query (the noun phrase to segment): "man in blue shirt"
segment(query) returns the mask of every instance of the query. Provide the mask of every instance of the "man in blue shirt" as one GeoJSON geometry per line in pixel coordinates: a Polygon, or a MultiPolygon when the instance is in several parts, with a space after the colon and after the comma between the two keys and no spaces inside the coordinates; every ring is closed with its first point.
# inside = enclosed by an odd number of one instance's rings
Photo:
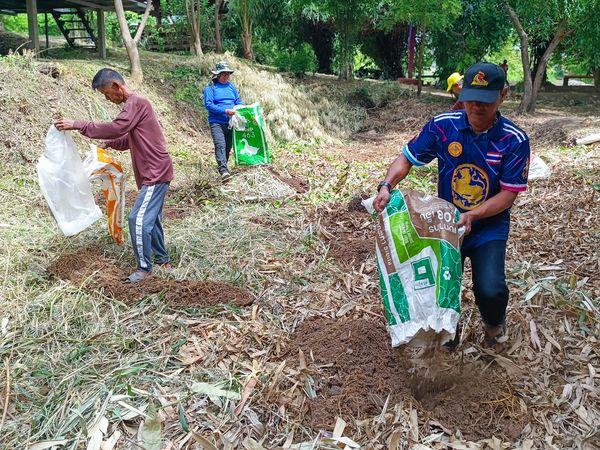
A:
{"type": "Polygon", "coordinates": [[[374,202],[375,209],[381,213],[390,199],[390,189],[405,178],[413,165],[421,166],[438,159],[438,196],[454,204],[461,212],[459,225],[464,226],[466,235],[461,250],[463,260],[468,257],[471,261],[474,296],[484,322],[485,334],[484,345],[501,351],[505,332],[505,317],[509,294],[505,279],[505,257],[510,221],[510,210],[519,192],[526,190],[530,153],[529,141],[526,134],[512,122],[500,114],[499,108],[507,92],[505,71],[499,66],[491,63],[477,63],[466,71],[459,100],[464,102],[465,110],[453,111],[438,115],[429,121],[418,136],[405,145],[400,156],[392,163],[384,180],[379,185],[379,192],[374,202]]]}
{"type": "Polygon", "coordinates": [[[223,181],[226,181],[230,176],[227,165],[232,144],[233,133],[228,124],[230,116],[234,115],[234,106],[239,105],[243,103],[234,85],[229,81],[231,75],[234,71],[229,67],[227,62],[218,62],[215,68],[212,72],[213,76],[212,81],[205,87],[203,92],[204,104],[208,112],[208,120],[215,148],[215,155],[219,172],[223,181]]]}

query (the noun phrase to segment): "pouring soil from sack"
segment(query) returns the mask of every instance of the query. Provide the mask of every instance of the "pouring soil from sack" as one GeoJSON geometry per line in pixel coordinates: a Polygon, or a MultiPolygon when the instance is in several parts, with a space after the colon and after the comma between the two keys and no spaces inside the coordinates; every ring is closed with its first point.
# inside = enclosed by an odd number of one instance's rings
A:
{"type": "Polygon", "coordinates": [[[314,381],[316,396],[308,400],[308,412],[304,421],[314,429],[333,429],[337,417],[341,417],[351,425],[354,420],[361,420],[381,414],[389,395],[388,411],[399,401],[410,402],[418,410],[419,416],[432,431],[439,431],[440,425],[447,432],[454,433],[459,430],[467,439],[476,440],[495,436],[510,440],[518,438],[525,421],[519,399],[506,378],[490,369],[482,370],[474,364],[466,364],[461,370],[459,361],[445,361],[437,356],[425,365],[438,363],[443,366],[435,371],[435,378],[430,378],[414,360],[410,352],[403,348],[392,349],[384,321],[364,318],[337,321],[324,318],[308,318],[293,333],[285,354],[292,364],[298,364],[301,350],[314,381]]]}

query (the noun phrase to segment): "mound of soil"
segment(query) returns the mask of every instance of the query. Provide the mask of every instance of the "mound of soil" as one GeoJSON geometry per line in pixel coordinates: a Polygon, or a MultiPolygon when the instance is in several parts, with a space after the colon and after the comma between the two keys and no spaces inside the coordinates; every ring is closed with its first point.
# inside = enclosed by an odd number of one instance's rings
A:
{"type": "Polygon", "coordinates": [[[348,202],[347,209],[348,212],[356,212],[367,213],[367,211],[363,205],[362,206],[362,201],[367,198],[369,196],[365,194],[364,196],[358,196],[354,197],[348,202]]]}
{"type": "Polygon", "coordinates": [[[285,176],[272,167],[269,166],[269,170],[277,179],[293,188],[297,193],[302,194],[307,193],[310,189],[309,183],[307,181],[303,180],[292,174],[285,176]]]}
{"type": "Polygon", "coordinates": [[[202,281],[165,279],[154,274],[141,282],[135,283],[126,283],[122,280],[128,275],[128,271],[119,265],[118,261],[105,257],[96,249],[85,249],[80,252],[62,256],[48,267],[47,272],[53,277],[69,281],[80,285],[84,283],[86,287],[92,290],[102,290],[108,295],[120,301],[129,302],[135,301],[152,294],[160,294],[172,307],[193,307],[212,306],[220,304],[232,303],[238,306],[246,306],[253,303],[253,297],[249,291],[223,282],[206,280],[202,281]]]}
{"type": "MultiPolygon", "coordinates": [[[[356,265],[360,266],[368,257],[372,257],[375,252],[375,243],[372,229],[369,225],[370,218],[362,206],[362,211],[351,210],[350,203],[347,208],[338,208],[326,212],[321,215],[321,225],[327,233],[325,237],[329,241],[330,247],[328,255],[335,260],[343,265],[350,266],[356,265]]],[[[352,209],[358,209],[353,202],[352,209]]]]}
{"type": "MultiPolygon", "coordinates": [[[[453,367],[451,371],[438,372],[434,379],[424,379],[415,362],[401,350],[391,348],[388,334],[382,321],[363,318],[338,321],[322,318],[309,318],[296,329],[286,350],[285,356],[297,364],[299,351],[303,352],[309,369],[313,375],[317,397],[308,401],[307,424],[315,429],[332,429],[338,416],[352,423],[352,419],[364,419],[380,414],[386,399],[390,396],[389,407],[403,400],[412,402],[420,411],[419,416],[427,422],[434,419],[453,432],[460,430],[466,438],[474,440],[496,436],[511,440],[518,437],[526,420],[520,411],[518,399],[507,382],[496,373],[490,371],[482,372],[476,366],[465,367],[461,373],[453,367]]],[[[444,365],[443,357],[439,354],[427,364],[444,365]]]]}

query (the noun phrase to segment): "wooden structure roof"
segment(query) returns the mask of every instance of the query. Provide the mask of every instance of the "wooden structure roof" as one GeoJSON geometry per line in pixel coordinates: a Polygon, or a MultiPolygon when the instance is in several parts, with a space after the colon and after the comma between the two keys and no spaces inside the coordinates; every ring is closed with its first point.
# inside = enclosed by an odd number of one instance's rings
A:
{"type": "MultiPolygon", "coordinates": [[[[37,0],[37,12],[40,13],[52,12],[52,10],[61,9],[73,8],[101,10],[114,10],[114,0],[37,0]]],[[[27,12],[26,4],[26,0],[0,0],[0,13],[14,14],[27,12]]],[[[141,13],[144,11],[147,2],[134,0],[123,0],[124,9],[141,13]]]]}
{"type": "MultiPolygon", "coordinates": [[[[29,36],[28,46],[38,54],[40,50],[38,22],[38,14],[43,13],[45,17],[46,47],[48,47],[48,16],[51,14],[70,46],[75,46],[75,42],[82,41],[89,45],[85,48],[92,48],[98,51],[100,58],[106,58],[106,35],[104,15],[106,11],[114,10],[114,0],[0,0],[0,14],[12,14],[27,13],[29,36]],[[91,16],[95,16],[97,21],[95,28],[90,22],[91,16]],[[62,17],[70,14],[69,18],[62,17]]],[[[145,11],[147,5],[151,0],[144,1],[132,0],[122,0],[123,6],[125,10],[141,13],[145,11]]]]}

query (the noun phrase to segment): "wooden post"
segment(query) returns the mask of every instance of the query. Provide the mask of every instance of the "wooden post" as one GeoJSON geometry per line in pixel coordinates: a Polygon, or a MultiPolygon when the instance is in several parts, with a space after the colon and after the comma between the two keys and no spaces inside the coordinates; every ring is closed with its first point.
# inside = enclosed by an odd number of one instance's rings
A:
{"type": "Polygon", "coordinates": [[[37,0],[26,0],[26,8],[27,10],[28,22],[29,40],[31,41],[28,46],[35,51],[36,55],[40,51],[39,40],[38,24],[37,19],[37,0]]]}
{"type": "Polygon", "coordinates": [[[49,39],[48,20],[48,13],[44,13],[45,23],[45,44],[46,51],[49,47],[49,39]]]}
{"type": "Polygon", "coordinates": [[[100,59],[106,59],[107,54],[106,49],[106,36],[105,23],[104,12],[101,8],[96,10],[97,16],[97,48],[99,55],[100,59]]]}

